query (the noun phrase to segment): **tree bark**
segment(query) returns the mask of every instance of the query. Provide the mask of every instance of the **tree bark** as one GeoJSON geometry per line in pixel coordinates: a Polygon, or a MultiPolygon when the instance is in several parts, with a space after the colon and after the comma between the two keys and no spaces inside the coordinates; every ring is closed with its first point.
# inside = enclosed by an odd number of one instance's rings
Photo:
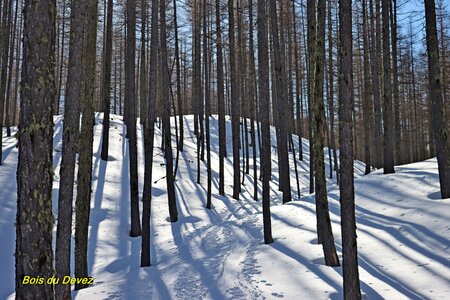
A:
{"type": "MultiPolygon", "coordinates": [[[[65,93],[63,133],[62,154],[60,173],[60,185],[58,201],[58,218],[56,240],[55,262],[56,276],[60,278],[64,276],[70,276],[70,257],[71,247],[73,194],[75,174],[76,153],[79,140],[80,104],[81,90],[83,86],[84,74],[83,67],[84,35],[84,0],[73,0],[71,7],[71,27],[69,50],[68,78],[65,93]]],[[[70,285],[59,284],[55,286],[56,299],[71,299],[70,285]]]]}
{"type": "Polygon", "coordinates": [[[168,69],[167,46],[166,38],[167,40],[166,27],[166,4],[165,0],[161,0],[159,4],[160,12],[160,50],[161,62],[160,66],[162,81],[162,90],[163,112],[163,125],[165,144],[166,172],[166,176],[168,199],[170,219],[171,222],[176,222],[178,218],[177,206],[176,202],[174,181],[173,168],[173,158],[171,142],[170,116],[169,87],[170,82],[168,69]]]}
{"type": "Polygon", "coordinates": [[[361,299],[360,285],[359,280],[356,235],[355,208],[354,191],[353,148],[352,122],[353,100],[352,39],[352,17],[351,0],[339,0],[339,17],[340,21],[339,36],[340,43],[339,68],[339,131],[341,176],[340,181],[341,224],[343,256],[344,299],[361,299]]]}
{"type": "Polygon", "coordinates": [[[104,72],[103,83],[102,95],[103,105],[103,123],[102,142],[101,159],[107,162],[108,158],[109,138],[110,116],[110,109],[111,103],[110,99],[111,81],[112,48],[112,31],[113,9],[113,0],[107,0],[107,14],[106,29],[105,52],[105,56],[103,62],[104,66],[103,67],[104,72]]]}
{"type": "Polygon", "coordinates": [[[52,106],[56,97],[54,56],[55,52],[55,20],[56,4],[54,0],[31,1],[27,0],[24,7],[24,24],[20,119],[18,137],[19,152],[17,174],[17,200],[15,261],[16,299],[54,299],[53,285],[42,284],[42,285],[23,284],[24,276],[49,278],[54,275],[53,266],[52,236],[54,220],[52,208],[53,160],[52,152],[53,128],[52,106]]]}
{"type": "Polygon", "coordinates": [[[339,266],[339,260],[336,252],[329,213],[326,185],[326,181],[323,146],[324,112],[323,85],[324,80],[323,59],[325,48],[325,23],[326,7],[325,0],[319,0],[317,8],[318,14],[314,56],[313,79],[312,83],[311,104],[312,118],[311,122],[313,130],[313,149],[314,161],[313,165],[315,184],[315,192],[317,220],[318,228],[318,239],[323,245],[326,266],[339,266]]]}
{"type": "Polygon", "coordinates": [[[382,28],[383,38],[383,107],[384,142],[384,154],[383,156],[384,160],[383,164],[384,170],[384,174],[394,173],[394,149],[393,145],[394,141],[394,130],[392,105],[391,74],[391,61],[390,63],[391,55],[390,46],[389,13],[388,0],[382,0],[382,18],[383,24],[382,28]]]}
{"type": "MultiPolygon", "coordinates": [[[[79,149],[76,208],[75,241],[75,275],[77,278],[88,277],[88,265],[87,256],[90,207],[92,188],[92,173],[93,135],[93,130],[95,118],[94,112],[95,72],[96,55],[97,33],[97,26],[98,0],[86,0],[85,31],[85,40],[84,51],[85,59],[83,60],[84,66],[84,76],[85,80],[84,89],[84,95],[81,97],[82,101],[82,115],[79,149]]],[[[79,283],[75,285],[75,289],[81,289],[89,286],[86,284],[79,283]]]]}
{"type": "Polygon", "coordinates": [[[262,195],[263,217],[263,222],[264,240],[265,244],[269,244],[273,242],[271,227],[270,202],[270,181],[271,173],[270,169],[271,159],[271,146],[270,135],[269,112],[270,108],[269,89],[269,61],[267,36],[268,36],[267,24],[266,1],[264,0],[257,0],[257,27],[258,49],[258,86],[260,105],[261,131],[262,143],[260,164],[261,162],[262,182],[262,195]]]}
{"type": "Polygon", "coordinates": [[[432,125],[433,127],[436,153],[438,162],[439,175],[441,195],[443,199],[450,198],[450,142],[448,129],[447,125],[448,123],[442,95],[442,83],[440,74],[440,70],[436,18],[435,4],[434,0],[425,0],[426,35],[428,59],[429,87],[429,95],[431,102],[432,125]]]}

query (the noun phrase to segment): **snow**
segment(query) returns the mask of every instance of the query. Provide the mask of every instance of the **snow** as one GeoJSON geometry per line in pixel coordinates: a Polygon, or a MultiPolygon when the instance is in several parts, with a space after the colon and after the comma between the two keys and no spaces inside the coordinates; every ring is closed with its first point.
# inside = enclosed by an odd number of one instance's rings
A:
{"type": "MultiPolygon", "coordinates": [[[[153,172],[152,227],[151,267],[140,268],[140,238],[132,238],[127,234],[130,228],[128,146],[124,138],[125,130],[120,116],[111,115],[110,158],[106,163],[100,159],[102,126],[95,125],[93,176],[88,258],[89,272],[96,279],[93,286],[72,294],[77,299],[342,299],[342,267],[325,267],[321,245],[316,242],[316,225],[314,195],[308,195],[309,173],[308,140],[302,140],[305,161],[298,164],[301,182],[301,199],[297,199],[294,168],[291,154],[291,181],[293,202],[282,205],[277,186],[278,176],[276,152],[272,151],[272,219],[274,244],[263,245],[261,201],[253,201],[253,176],[247,176],[239,201],[232,199],[232,153],[229,121],[227,143],[229,156],[225,161],[226,197],[218,197],[218,128],[216,115],[211,118],[211,149],[213,172],[213,209],[206,210],[206,162],[202,164],[201,184],[197,184],[196,143],[193,131],[193,118],[185,115],[185,151],[181,153],[176,185],[179,221],[173,224],[169,222],[165,180],[160,180],[165,174],[164,162],[160,148],[162,131],[156,128],[153,172]]],[[[362,293],[369,299],[447,299],[450,292],[450,199],[440,199],[436,158],[427,161],[396,167],[396,174],[385,175],[379,170],[363,177],[364,164],[355,160],[355,183],[358,244],[361,284],[362,293]]],[[[17,162],[16,139],[5,137],[3,143],[3,164],[0,168],[0,299],[14,298],[14,264],[16,197],[15,175],[17,162]]],[[[339,201],[339,190],[334,180],[328,179],[328,185],[331,219],[339,256],[341,257],[341,243],[339,201]]],[[[55,171],[53,210],[56,217],[59,183],[59,172],[62,124],[62,117],[55,117],[54,163],[55,171]]],[[[141,126],[138,126],[139,176],[141,194],[144,169],[141,126]]],[[[325,148],[327,174],[329,174],[328,152],[325,148]]],[[[101,124],[102,115],[97,113],[97,124],[101,124]]],[[[273,143],[275,133],[272,128],[273,143]]]]}

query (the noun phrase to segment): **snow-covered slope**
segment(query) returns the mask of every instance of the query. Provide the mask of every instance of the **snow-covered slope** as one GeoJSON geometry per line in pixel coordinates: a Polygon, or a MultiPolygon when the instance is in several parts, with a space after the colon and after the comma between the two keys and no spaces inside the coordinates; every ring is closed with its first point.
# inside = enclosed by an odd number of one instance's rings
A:
{"type": "MultiPolygon", "coordinates": [[[[206,199],[206,168],[203,162],[201,184],[197,184],[196,144],[193,132],[193,117],[185,116],[185,151],[181,153],[176,188],[180,220],[173,224],[169,222],[165,180],[160,180],[165,174],[164,162],[160,148],[154,149],[152,216],[152,267],[140,268],[140,238],[130,238],[128,150],[121,116],[111,116],[110,160],[106,163],[100,159],[101,125],[95,125],[93,191],[89,238],[89,272],[95,279],[95,286],[73,293],[76,299],[273,299],[342,299],[342,269],[324,266],[322,247],[316,243],[314,195],[308,195],[309,173],[307,140],[302,141],[305,160],[299,163],[302,198],[282,206],[277,186],[278,177],[276,152],[273,150],[272,217],[274,244],[263,245],[261,202],[252,200],[253,176],[246,176],[241,200],[218,196],[218,131],[217,118],[211,118],[213,182],[213,209],[205,209],[206,199]]],[[[370,299],[446,299],[450,293],[450,199],[438,200],[439,192],[436,159],[395,168],[396,174],[384,175],[379,171],[363,177],[364,164],[355,161],[356,180],[355,184],[361,283],[362,292],[370,299]]],[[[17,157],[14,138],[4,139],[4,165],[0,167],[0,267],[0,300],[14,293],[14,250],[15,230],[14,226],[16,193],[15,174],[17,157]]],[[[338,250],[340,255],[339,191],[333,180],[328,180],[331,217],[338,250]]],[[[225,163],[226,193],[232,195],[232,162],[231,136],[227,135],[228,155],[225,163]]],[[[138,126],[139,174],[141,190],[144,167],[142,152],[142,132],[138,126]]],[[[56,127],[54,147],[58,150],[61,139],[61,117],[55,119],[56,127]]],[[[291,177],[292,195],[296,196],[295,174],[291,155],[291,177]]],[[[55,215],[59,184],[56,175],[54,186],[55,215]]],[[[60,152],[56,151],[54,161],[57,175],[59,171],[60,152]]],[[[160,146],[161,132],[156,128],[155,145],[160,146]]],[[[97,124],[101,124],[101,115],[97,115],[97,124]]],[[[326,158],[327,175],[329,166],[326,158]]]]}

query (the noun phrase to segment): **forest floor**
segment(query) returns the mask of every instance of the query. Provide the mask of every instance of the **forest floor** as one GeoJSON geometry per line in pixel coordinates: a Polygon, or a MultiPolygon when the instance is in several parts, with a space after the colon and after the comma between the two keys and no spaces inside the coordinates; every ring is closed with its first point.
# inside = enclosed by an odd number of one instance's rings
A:
{"type": "MultiPolygon", "coordinates": [[[[342,267],[325,267],[322,246],[317,244],[314,195],[308,194],[309,174],[309,159],[308,140],[303,140],[304,161],[298,163],[300,176],[301,198],[297,199],[294,166],[291,154],[291,181],[293,201],[283,205],[277,186],[278,178],[276,149],[272,148],[271,208],[274,243],[269,245],[263,243],[261,201],[253,201],[253,176],[246,175],[240,201],[232,199],[232,156],[230,128],[227,137],[228,157],[225,162],[226,197],[218,197],[218,129],[217,118],[211,118],[211,151],[213,171],[212,210],[206,210],[206,161],[201,163],[201,184],[197,184],[197,155],[192,116],[185,116],[185,151],[181,153],[176,181],[176,192],[179,216],[178,223],[169,223],[164,161],[160,148],[161,132],[156,128],[153,174],[151,233],[151,267],[140,268],[141,239],[129,237],[130,224],[128,146],[124,137],[125,129],[120,116],[111,115],[110,156],[107,162],[101,160],[101,114],[97,114],[95,130],[93,177],[88,256],[89,272],[96,280],[92,287],[73,293],[75,299],[303,299],[343,299],[342,267]]],[[[384,175],[381,169],[363,177],[364,164],[355,160],[355,178],[356,209],[359,259],[362,294],[368,299],[448,299],[450,292],[450,199],[440,199],[438,174],[436,158],[427,161],[395,167],[396,174],[384,175]]],[[[3,142],[3,164],[0,168],[0,299],[14,298],[14,264],[16,200],[16,176],[17,156],[16,139],[4,137],[3,142]]],[[[333,179],[328,179],[329,204],[333,230],[340,259],[341,246],[339,190],[333,179]]],[[[55,177],[53,188],[54,213],[56,219],[61,153],[62,117],[55,117],[54,157],[55,177]]],[[[139,178],[141,195],[144,170],[141,126],[138,126],[139,178]]],[[[327,174],[329,174],[328,152],[325,148],[327,174]]],[[[294,136],[294,143],[298,146],[298,139],[294,136]]],[[[249,168],[252,175],[253,159],[249,168]]],[[[273,144],[275,134],[272,130],[273,144]]]]}

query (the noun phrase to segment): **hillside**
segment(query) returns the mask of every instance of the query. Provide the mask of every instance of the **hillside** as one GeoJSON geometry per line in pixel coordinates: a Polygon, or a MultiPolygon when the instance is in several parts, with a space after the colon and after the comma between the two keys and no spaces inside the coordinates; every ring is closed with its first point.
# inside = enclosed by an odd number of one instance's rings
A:
{"type": "MultiPolygon", "coordinates": [[[[95,286],[73,293],[76,299],[273,299],[341,299],[343,295],[342,286],[342,269],[324,266],[322,247],[316,243],[316,224],[314,195],[308,195],[309,173],[309,161],[308,140],[302,140],[305,161],[299,163],[301,198],[282,206],[277,186],[277,160],[275,148],[272,152],[272,219],[274,244],[263,245],[261,202],[252,200],[253,176],[246,176],[240,201],[231,198],[232,186],[231,128],[227,133],[228,157],[225,162],[226,197],[213,196],[211,210],[207,210],[205,185],[197,184],[196,144],[191,116],[185,116],[185,151],[181,153],[176,183],[176,190],[180,220],[173,224],[169,222],[165,180],[160,180],[165,174],[164,160],[158,147],[161,143],[161,132],[156,128],[153,174],[152,225],[152,267],[140,268],[140,238],[130,238],[128,150],[125,136],[125,129],[120,116],[112,115],[110,135],[110,160],[106,162],[100,159],[102,125],[95,125],[93,184],[89,239],[89,272],[95,279],[95,286]]],[[[362,292],[369,299],[446,299],[450,293],[450,199],[438,200],[439,186],[436,158],[425,161],[396,167],[396,174],[385,175],[379,170],[363,177],[364,163],[355,161],[355,181],[359,260],[362,292]]],[[[4,138],[4,150],[5,164],[0,167],[0,239],[2,243],[0,250],[0,299],[12,298],[14,290],[14,261],[16,189],[15,179],[17,151],[15,138],[4,138]]],[[[340,245],[339,189],[334,180],[328,180],[328,187],[332,224],[339,255],[340,245]]],[[[62,129],[62,118],[55,117],[55,150],[54,213],[56,218],[59,183],[60,148],[62,129]]],[[[218,131],[217,118],[211,119],[211,146],[213,173],[213,192],[218,189],[218,131]]],[[[141,127],[138,127],[139,175],[141,194],[144,169],[141,127]]],[[[297,194],[293,161],[291,156],[291,183],[293,196],[297,194]]],[[[202,164],[202,184],[206,182],[206,166],[202,164]]],[[[97,124],[101,124],[101,114],[97,114],[97,124]]],[[[327,175],[329,166],[326,156],[327,175]]]]}

